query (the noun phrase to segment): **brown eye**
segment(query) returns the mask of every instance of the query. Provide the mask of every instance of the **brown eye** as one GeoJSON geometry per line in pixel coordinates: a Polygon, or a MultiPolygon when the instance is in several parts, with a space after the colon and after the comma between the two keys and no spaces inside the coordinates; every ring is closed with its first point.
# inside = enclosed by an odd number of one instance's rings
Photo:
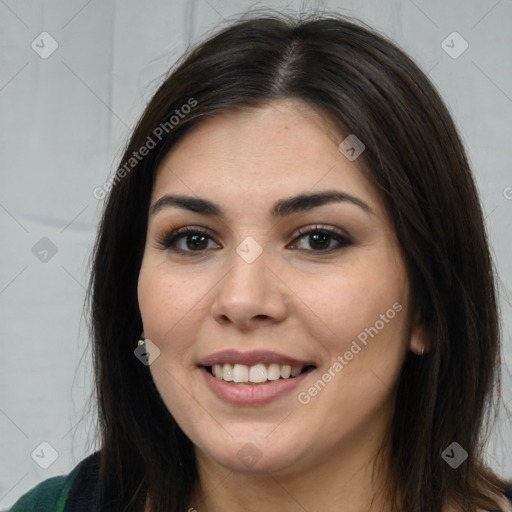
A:
{"type": "Polygon", "coordinates": [[[193,251],[198,250],[203,250],[207,248],[208,244],[208,238],[201,234],[191,234],[187,235],[184,242],[187,249],[189,249],[193,251]]]}
{"type": "Polygon", "coordinates": [[[216,244],[211,236],[209,231],[203,228],[187,226],[172,231],[157,240],[159,245],[162,249],[171,250],[177,252],[183,253],[202,252],[209,249],[216,249],[221,247],[217,244],[216,244]]]}
{"type": "Polygon", "coordinates": [[[330,228],[320,226],[316,226],[312,228],[301,228],[298,232],[299,234],[292,243],[291,248],[296,248],[311,252],[330,252],[351,245],[352,241],[341,231],[330,228]]]}

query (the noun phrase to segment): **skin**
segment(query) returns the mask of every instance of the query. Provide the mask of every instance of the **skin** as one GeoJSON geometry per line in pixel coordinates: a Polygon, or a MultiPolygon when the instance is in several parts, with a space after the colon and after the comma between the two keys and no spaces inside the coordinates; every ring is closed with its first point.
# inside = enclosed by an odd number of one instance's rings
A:
{"type": "MultiPolygon", "coordinates": [[[[261,107],[230,111],[203,121],[175,145],[157,169],[151,205],[166,194],[180,194],[208,199],[225,209],[226,217],[219,219],[171,206],[149,215],[146,246],[138,282],[138,295],[145,335],[162,351],[149,368],[166,406],[195,446],[200,478],[189,506],[201,511],[340,510],[347,512],[377,510],[383,502],[379,490],[387,473],[388,442],[397,379],[407,353],[428,350],[428,338],[409,307],[410,289],[403,258],[390,218],[374,185],[363,175],[357,161],[351,162],[337,148],[344,137],[316,111],[297,100],[280,100],[261,107]],[[277,351],[301,360],[313,360],[316,367],[299,389],[267,405],[237,407],[221,401],[210,391],[197,365],[201,358],[224,349],[277,351]],[[341,190],[368,204],[371,214],[351,202],[330,203],[279,219],[269,213],[275,201],[301,193],[341,190]],[[402,308],[307,404],[300,403],[296,395],[312,386],[352,344],[364,329],[372,326],[397,302],[402,308]],[[298,228],[318,225],[340,229],[350,237],[350,245],[321,252],[308,235],[297,235],[298,228]],[[213,232],[199,251],[183,237],[176,244],[186,255],[161,246],[158,241],[174,227],[201,226],[213,232]],[[236,247],[250,235],[264,250],[254,262],[248,263],[237,254],[236,247]],[[249,469],[236,453],[249,442],[256,446],[261,458],[249,469]],[[375,459],[379,447],[384,457],[375,459]],[[372,464],[377,460],[376,471],[372,476],[372,464]]],[[[327,237],[327,247],[337,248],[336,239],[327,237]]]]}

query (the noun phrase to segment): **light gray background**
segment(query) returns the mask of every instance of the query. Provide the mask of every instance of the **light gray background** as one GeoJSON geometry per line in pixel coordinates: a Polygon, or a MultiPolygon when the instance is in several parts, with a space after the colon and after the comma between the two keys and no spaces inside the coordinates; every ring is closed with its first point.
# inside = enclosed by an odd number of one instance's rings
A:
{"type": "MultiPolygon", "coordinates": [[[[239,2],[223,0],[171,1],[100,0],[42,1],[0,0],[0,230],[0,326],[2,362],[0,376],[0,508],[9,507],[20,495],[45,478],[68,472],[78,461],[94,450],[93,417],[86,404],[91,390],[91,368],[86,321],[82,314],[89,258],[103,202],[93,198],[93,188],[101,186],[116,169],[126,137],[157,86],[159,79],[191,42],[195,42],[222,21],[255,6],[291,10],[320,7],[355,15],[396,40],[428,73],[447,102],[463,135],[479,184],[496,261],[502,283],[501,297],[505,354],[509,367],[512,359],[510,290],[512,281],[511,234],[512,193],[511,150],[512,92],[512,0],[469,1],[381,0],[313,2],[239,2]],[[58,457],[48,469],[42,469],[30,455],[44,440],[58,452],[58,457]],[[470,45],[458,58],[452,58],[441,45],[454,30],[470,45]],[[34,40],[40,53],[51,49],[49,37],[39,35],[46,30],[58,44],[57,50],[44,60],[30,47],[34,40]],[[55,255],[31,249],[45,236],[58,248],[55,255]]],[[[512,478],[512,433],[510,423],[502,408],[501,420],[489,446],[489,462],[501,473],[512,478]]],[[[512,399],[512,378],[504,367],[504,403],[512,399]]],[[[50,462],[51,452],[43,446],[33,454],[38,463],[50,462]]],[[[456,36],[446,40],[454,52],[462,49],[463,41],[456,36]]]]}

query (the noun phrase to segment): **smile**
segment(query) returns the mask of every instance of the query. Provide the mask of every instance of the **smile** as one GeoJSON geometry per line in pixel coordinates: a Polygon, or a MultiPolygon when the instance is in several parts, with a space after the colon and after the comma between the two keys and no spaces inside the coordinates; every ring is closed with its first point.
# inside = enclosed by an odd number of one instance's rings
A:
{"type": "Polygon", "coordinates": [[[241,352],[234,350],[225,350],[211,355],[199,361],[199,370],[211,392],[219,399],[230,404],[240,406],[254,406],[267,404],[292,393],[318,366],[311,360],[303,360],[264,350],[255,350],[248,352],[241,352]]]}
{"type": "Polygon", "coordinates": [[[224,364],[215,364],[207,368],[212,375],[221,380],[241,384],[245,383],[260,384],[281,379],[288,379],[297,377],[312,366],[301,366],[281,365],[276,363],[272,363],[268,365],[261,363],[249,366],[244,364],[236,364],[226,363],[224,364]]]}

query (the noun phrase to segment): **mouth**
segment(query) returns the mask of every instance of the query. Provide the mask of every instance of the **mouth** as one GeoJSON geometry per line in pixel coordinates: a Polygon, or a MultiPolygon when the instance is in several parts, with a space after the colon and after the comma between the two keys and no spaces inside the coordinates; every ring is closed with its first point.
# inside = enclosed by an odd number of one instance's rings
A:
{"type": "Polygon", "coordinates": [[[317,367],[313,361],[301,360],[273,352],[258,350],[243,353],[233,350],[226,350],[211,355],[200,361],[198,366],[210,390],[223,401],[238,406],[264,405],[284,397],[300,386],[317,367]]]}
{"type": "Polygon", "coordinates": [[[249,365],[237,363],[233,364],[230,363],[216,364],[204,367],[214,378],[235,384],[264,384],[272,381],[293,379],[315,368],[313,365],[307,365],[293,366],[286,364],[271,363],[271,364],[258,363],[253,365],[249,365]]]}

